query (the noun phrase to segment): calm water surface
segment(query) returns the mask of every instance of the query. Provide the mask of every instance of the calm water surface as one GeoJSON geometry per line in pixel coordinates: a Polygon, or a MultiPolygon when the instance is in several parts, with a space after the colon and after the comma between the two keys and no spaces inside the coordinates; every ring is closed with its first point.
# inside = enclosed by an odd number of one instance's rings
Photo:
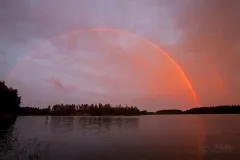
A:
{"type": "Polygon", "coordinates": [[[171,116],[163,115],[157,116],[121,117],[79,117],[75,116],[61,117],[62,116],[19,117],[14,121],[1,123],[0,132],[0,159],[24,159],[75,160],[91,160],[100,159],[105,160],[109,159],[120,160],[157,160],[161,159],[165,160],[203,160],[207,159],[216,160],[221,159],[232,160],[240,160],[240,115],[173,115],[171,116]]]}

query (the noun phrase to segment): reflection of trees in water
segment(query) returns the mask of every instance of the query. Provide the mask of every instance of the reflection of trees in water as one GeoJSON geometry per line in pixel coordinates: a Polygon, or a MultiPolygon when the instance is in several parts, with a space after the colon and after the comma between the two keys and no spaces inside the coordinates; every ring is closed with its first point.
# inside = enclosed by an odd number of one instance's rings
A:
{"type": "Polygon", "coordinates": [[[15,121],[16,123],[16,118],[2,118],[4,119],[0,119],[0,155],[1,157],[6,155],[8,151],[13,150],[13,143],[17,141],[17,135],[13,135],[14,127],[15,121]]]}
{"type": "Polygon", "coordinates": [[[78,123],[78,127],[83,134],[91,133],[92,132],[97,134],[101,134],[106,133],[112,131],[117,131],[128,130],[132,129],[137,128],[139,123],[139,119],[134,117],[78,117],[77,119],[78,123]]]}
{"type": "Polygon", "coordinates": [[[71,132],[74,128],[75,117],[71,116],[52,116],[50,120],[50,128],[51,132],[60,133],[71,132]]]}
{"type": "Polygon", "coordinates": [[[45,116],[45,130],[49,129],[48,128],[49,120],[49,116],[45,116]]]}
{"type": "Polygon", "coordinates": [[[50,127],[50,131],[54,133],[61,133],[72,132],[74,129],[79,128],[78,132],[80,132],[83,134],[89,134],[94,133],[99,134],[106,133],[112,131],[121,131],[133,129],[138,127],[139,121],[139,119],[134,117],[106,117],[98,116],[100,117],[86,116],[81,117],[67,116],[52,116],[49,123],[50,127]]]}
{"type": "Polygon", "coordinates": [[[34,159],[36,160],[41,159],[41,156],[43,152],[44,146],[42,142],[37,137],[30,140],[25,144],[21,144],[18,139],[19,137],[17,132],[15,129],[15,123],[17,118],[9,118],[5,119],[0,119],[0,159],[3,160],[7,160],[12,159],[17,160],[34,159]]]}

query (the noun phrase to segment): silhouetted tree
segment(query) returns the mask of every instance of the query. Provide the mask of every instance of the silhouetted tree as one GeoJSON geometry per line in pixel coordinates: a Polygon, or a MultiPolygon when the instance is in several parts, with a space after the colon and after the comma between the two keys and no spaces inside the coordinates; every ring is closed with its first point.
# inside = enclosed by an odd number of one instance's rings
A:
{"type": "Polygon", "coordinates": [[[22,97],[18,96],[18,90],[6,86],[4,81],[0,81],[0,114],[11,114],[16,113],[19,107],[20,107],[21,102],[21,98],[22,97]]]}

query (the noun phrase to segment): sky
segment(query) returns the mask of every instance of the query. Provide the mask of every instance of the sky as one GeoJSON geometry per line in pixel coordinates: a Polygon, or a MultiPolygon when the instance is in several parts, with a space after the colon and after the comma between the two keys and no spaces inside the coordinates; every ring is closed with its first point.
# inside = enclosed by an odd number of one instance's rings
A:
{"type": "Polygon", "coordinates": [[[233,104],[240,104],[240,74],[239,70],[240,50],[240,13],[238,9],[240,5],[240,1],[236,0],[227,1],[223,0],[112,0],[50,0],[0,0],[0,80],[5,80],[7,85],[18,89],[21,96],[23,105],[33,106],[43,108],[49,104],[64,103],[103,103],[135,105],[142,109],[153,111],[172,108],[185,109],[201,106],[233,104]],[[196,93],[197,100],[193,97],[196,93]]]}

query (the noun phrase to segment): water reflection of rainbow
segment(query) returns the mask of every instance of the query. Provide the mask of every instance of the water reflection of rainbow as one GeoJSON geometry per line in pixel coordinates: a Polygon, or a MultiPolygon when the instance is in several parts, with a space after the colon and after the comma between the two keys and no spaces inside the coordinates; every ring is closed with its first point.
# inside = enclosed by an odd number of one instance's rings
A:
{"type": "MultiPolygon", "coordinates": [[[[194,102],[197,105],[195,106],[200,106],[200,102],[194,89],[190,81],[185,73],[179,64],[166,52],[163,49],[153,42],[136,34],[126,31],[118,29],[108,28],[89,28],[87,29],[78,29],[70,31],[70,32],[66,34],[69,35],[70,39],[69,43],[74,40],[75,36],[79,35],[80,33],[84,31],[99,32],[110,32],[114,34],[124,34],[130,36],[148,44],[153,47],[165,56],[176,68],[180,74],[190,91],[192,95],[194,102]]],[[[20,60],[13,68],[7,76],[8,77],[14,70],[18,65],[21,65],[21,61],[20,60]]],[[[58,38],[58,36],[53,38],[54,39],[58,38]]]]}

